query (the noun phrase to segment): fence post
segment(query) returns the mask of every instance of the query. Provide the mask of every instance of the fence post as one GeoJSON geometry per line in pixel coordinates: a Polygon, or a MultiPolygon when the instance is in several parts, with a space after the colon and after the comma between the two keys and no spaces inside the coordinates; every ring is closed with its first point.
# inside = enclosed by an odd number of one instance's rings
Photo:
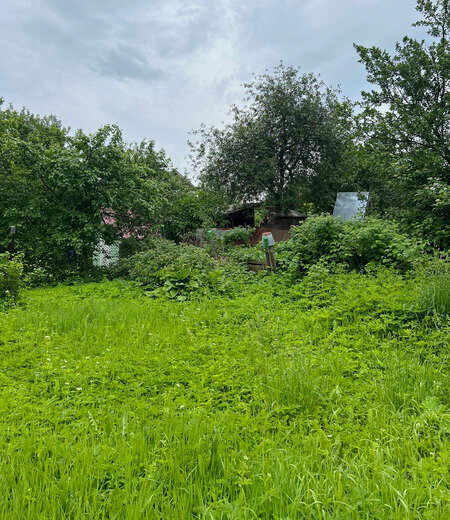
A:
{"type": "Polygon", "coordinates": [[[269,249],[269,253],[270,265],[273,272],[276,272],[276,264],[274,252],[274,246],[270,246],[269,249]]]}
{"type": "Polygon", "coordinates": [[[273,238],[272,233],[268,232],[262,233],[262,244],[265,250],[266,260],[266,265],[274,272],[276,272],[276,264],[274,252],[274,246],[275,242],[273,238]]]}
{"type": "Polygon", "coordinates": [[[213,236],[213,232],[212,230],[208,230],[208,232],[207,232],[210,242],[211,249],[214,257],[216,259],[218,259],[218,255],[216,247],[213,236]]]}

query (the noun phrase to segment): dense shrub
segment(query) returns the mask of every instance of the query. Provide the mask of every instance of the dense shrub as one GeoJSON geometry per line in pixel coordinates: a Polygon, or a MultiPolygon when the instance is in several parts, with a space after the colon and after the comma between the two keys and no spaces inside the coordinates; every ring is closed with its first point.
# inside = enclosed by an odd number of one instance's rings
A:
{"type": "Polygon", "coordinates": [[[362,269],[370,263],[392,266],[402,271],[408,271],[423,257],[425,246],[424,244],[401,233],[398,226],[395,222],[373,218],[368,218],[361,221],[350,221],[345,223],[345,231],[344,242],[342,246],[344,262],[348,263],[351,268],[362,269]]]}
{"type": "Polygon", "coordinates": [[[179,244],[163,238],[153,237],[146,240],[145,245],[145,250],[133,255],[129,258],[123,260],[123,269],[127,270],[131,277],[144,283],[151,279],[156,271],[167,269],[174,271],[187,268],[203,271],[211,270],[214,266],[213,260],[204,249],[183,243],[179,244]]]}
{"type": "Polygon", "coordinates": [[[20,256],[16,256],[11,260],[9,253],[0,254],[0,301],[7,301],[16,299],[18,295],[23,267],[20,256]]]}
{"type": "Polygon", "coordinates": [[[154,237],[145,241],[145,250],[123,260],[115,274],[139,282],[150,296],[164,296],[182,301],[193,296],[202,296],[213,291],[225,295],[235,295],[247,285],[255,282],[255,273],[248,271],[246,264],[247,259],[254,259],[264,255],[260,248],[252,248],[246,246],[230,247],[224,251],[220,251],[219,259],[214,259],[208,243],[204,249],[182,243],[178,244],[163,238],[154,237]]]}
{"type": "Polygon", "coordinates": [[[49,269],[43,266],[37,264],[31,265],[24,264],[24,272],[23,279],[25,286],[30,287],[42,287],[50,285],[54,285],[58,280],[54,273],[49,269]]]}
{"type": "Polygon", "coordinates": [[[214,261],[204,249],[182,243],[178,244],[166,239],[156,237],[146,240],[146,250],[123,260],[120,270],[122,274],[140,283],[156,295],[164,294],[170,297],[182,300],[189,294],[203,292],[216,283],[220,274],[215,269],[214,261]]]}
{"type": "Polygon", "coordinates": [[[255,231],[255,228],[237,227],[221,235],[220,238],[224,246],[230,246],[235,244],[240,243],[247,246],[250,245],[250,240],[253,235],[255,231]]]}
{"type": "Polygon", "coordinates": [[[265,260],[265,254],[260,243],[256,246],[238,246],[229,248],[224,255],[225,261],[235,264],[244,266],[248,260],[265,260]]]}
{"type": "Polygon", "coordinates": [[[352,220],[344,222],[329,215],[322,215],[309,218],[303,225],[292,228],[292,240],[278,246],[278,259],[280,266],[285,268],[295,277],[304,275],[309,267],[319,262],[332,265],[342,265],[349,269],[363,271],[372,264],[391,266],[403,271],[411,269],[418,259],[423,256],[424,245],[401,233],[396,223],[375,218],[367,218],[360,220],[352,220]]]}
{"type": "Polygon", "coordinates": [[[75,264],[69,267],[59,269],[54,266],[43,265],[39,263],[31,264],[24,262],[22,279],[23,285],[29,288],[33,288],[49,286],[53,286],[61,283],[67,285],[73,285],[81,283],[98,282],[116,277],[118,273],[116,269],[115,270],[109,267],[98,267],[91,265],[87,265],[86,268],[81,269],[79,265],[75,264]]]}

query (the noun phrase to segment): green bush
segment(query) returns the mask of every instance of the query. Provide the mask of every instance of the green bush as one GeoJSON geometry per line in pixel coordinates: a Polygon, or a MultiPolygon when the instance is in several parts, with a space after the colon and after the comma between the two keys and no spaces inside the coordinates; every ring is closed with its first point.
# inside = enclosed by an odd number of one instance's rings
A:
{"type": "Polygon", "coordinates": [[[235,295],[245,286],[255,281],[255,273],[249,272],[246,266],[246,260],[260,257],[265,258],[261,248],[254,248],[243,246],[229,248],[218,260],[213,259],[208,247],[202,248],[182,243],[178,244],[166,239],[154,237],[146,241],[146,250],[136,254],[122,261],[116,274],[132,279],[142,285],[149,295],[156,297],[162,296],[181,301],[194,296],[203,296],[208,293],[214,292],[224,295],[235,295]]]}
{"type": "Polygon", "coordinates": [[[221,235],[220,238],[224,246],[231,246],[237,242],[241,242],[246,246],[250,245],[250,240],[253,235],[255,231],[255,228],[237,227],[221,235]]]}
{"type": "Polygon", "coordinates": [[[163,270],[177,271],[186,268],[201,271],[207,271],[213,269],[214,265],[213,260],[204,249],[182,243],[178,244],[166,239],[157,237],[153,237],[145,241],[145,250],[135,254],[128,258],[123,260],[121,269],[132,278],[144,284],[149,284],[157,272],[163,270]]]}
{"type": "Polygon", "coordinates": [[[17,255],[11,258],[9,253],[0,254],[0,299],[5,301],[14,300],[17,298],[20,286],[23,267],[21,257],[17,255]]]}
{"type": "Polygon", "coordinates": [[[120,269],[120,274],[138,282],[149,290],[150,294],[157,296],[163,295],[181,300],[185,299],[187,295],[195,293],[203,293],[216,283],[219,275],[215,270],[215,264],[213,260],[204,249],[182,243],[178,244],[166,239],[156,237],[146,240],[146,250],[123,260],[120,269]]]}
{"type": "Polygon", "coordinates": [[[57,280],[53,272],[49,269],[43,266],[39,265],[30,265],[24,264],[24,273],[23,278],[25,286],[30,287],[42,287],[55,284],[57,280]]]}
{"type": "Polygon", "coordinates": [[[177,270],[167,269],[163,269],[157,272],[152,280],[151,287],[157,287],[147,293],[151,296],[158,297],[165,296],[171,299],[176,299],[181,302],[192,296],[203,296],[213,290],[222,288],[221,279],[222,271],[218,270],[200,271],[187,267],[177,270]]]}
{"type": "Polygon", "coordinates": [[[410,270],[423,256],[424,244],[416,241],[401,233],[397,224],[393,222],[374,218],[367,218],[360,220],[352,220],[344,222],[329,215],[310,217],[303,225],[292,228],[292,239],[277,247],[279,265],[295,277],[303,276],[308,270],[310,266],[320,262],[330,265],[341,265],[351,270],[364,271],[372,265],[381,265],[394,267],[403,272],[410,270]]]}
{"type": "Polygon", "coordinates": [[[400,232],[398,225],[394,222],[371,217],[360,221],[349,221],[344,223],[345,234],[342,246],[344,264],[348,263],[351,269],[361,270],[371,263],[382,265],[391,266],[401,271],[408,271],[420,260],[424,258],[425,244],[411,238],[400,232]]]}
{"type": "Polygon", "coordinates": [[[230,248],[225,254],[224,257],[227,262],[239,265],[245,265],[248,260],[265,260],[265,253],[260,243],[256,246],[239,246],[230,248]]]}
{"type": "Polygon", "coordinates": [[[330,262],[337,262],[339,246],[343,241],[344,223],[329,215],[314,217],[310,217],[305,223],[300,226],[295,226],[291,228],[292,238],[285,242],[277,245],[277,260],[281,268],[285,268],[291,273],[304,275],[307,271],[309,266],[314,265],[322,259],[326,259],[330,262]]]}

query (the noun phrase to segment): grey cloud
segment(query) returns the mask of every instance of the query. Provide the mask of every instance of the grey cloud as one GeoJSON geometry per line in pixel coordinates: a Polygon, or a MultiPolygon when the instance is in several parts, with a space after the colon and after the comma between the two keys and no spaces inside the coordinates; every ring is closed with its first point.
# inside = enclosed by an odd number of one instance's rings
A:
{"type": "Polygon", "coordinates": [[[109,50],[98,59],[98,65],[97,70],[100,74],[122,80],[130,80],[134,79],[138,80],[151,81],[163,78],[165,74],[161,69],[151,67],[148,63],[143,53],[126,45],[118,45],[117,47],[109,50]]]}
{"type": "Polygon", "coordinates": [[[332,85],[341,84],[344,93],[358,101],[361,90],[367,88],[364,71],[352,46],[353,42],[390,48],[405,34],[418,34],[409,24],[418,18],[411,0],[0,0],[0,95],[16,106],[24,106],[39,114],[54,113],[68,126],[93,131],[103,123],[119,123],[128,141],[149,137],[166,149],[179,169],[185,166],[187,132],[201,123],[218,124],[226,118],[230,104],[239,103],[243,95],[241,83],[281,61],[321,74],[325,82],[332,85]]]}
{"type": "Polygon", "coordinates": [[[220,1],[205,2],[196,0],[190,2],[176,1],[169,2],[163,2],[159,5],[159,9],[155,9],[153,13],[141,20],[137,19],[131,19],[123,20],[119,28],[120,37],[127,41],[131,38],[138,38],[148,44],[160,58],[179,58],[199,51],[214,43],[215,39],[223,32],[224,7],[220,1]],[[166,7],[172,5],[171,9],[166,7]]]}
{"type": "MultiPolygon", "coordinates": [[[[111,27],[115,22],[110,10],[103,15],[94,8],[88,9],[82,9],[83,3],[71,2],[56,2],[47,0],[42,7],[23,20],[22,24],[24,32],[31,35],[43,44],[59,43],[64,46],[73,45],[77,48],[90,45],[94,41],[99,41],[108,37],[111,27]]],[[[97,4],[91,2],[94,6],[97,4]]]]}
{"type": "Polygon", "coordinates": [[[106,0],[67,2],[56,0],[41,0],[43,4],[43,13],[23,21],[24,32],[45,47],[55,46],[64,52],[66,56],[76,55],[92,68],[100,66],[101,72],[119,78],[132,78],[149,79],[160,75],[160,67],[156,66],[151,70],[143,65],[141,58],[132,57],[132,62],[125,67],[126,53],[120,47],[139,49],[152,56],[150,61],[154,62],[155,58],[162,60],[179,59],[206,49],[214,43],[224,29],[223,21],[227,11],[226,4],[222,1],[186,0],[135,0],[128,2],[121,0],[110,1],[106,0]],[[100,58],[95,55],[94,49],[99,49],[100,58]]]}
{"type": "MultiPolygon", "coordinates": [[[[60,0],[43,0],[50,13],[58,19],[60,27],[50,27],[50,33],[55,32],[55,36],[70,38],[73,33],[80,36],[97,37],[115,38],[125,42],[138,40],[152,47],[155,52],[164,57],[173,57],[185,55],[205,47],[213,41],[220,31],[226,5],[222,0],[134,0],[126,2],[122,0],[79,0],[75,2],[64,2],[60,0]]],[[[36,30],[42,32],[42,17],[32,23],[40,27],[36,30]]]]}
{"type": "Polygon", "coordinates": [[[70,21],[89,18],[113,17],[119,13],[123,14],[140,6],[152,7],[161,0],[128,0],[130,1],[121,0],[41,0],[42,4],[61,18],[70,21]]]}

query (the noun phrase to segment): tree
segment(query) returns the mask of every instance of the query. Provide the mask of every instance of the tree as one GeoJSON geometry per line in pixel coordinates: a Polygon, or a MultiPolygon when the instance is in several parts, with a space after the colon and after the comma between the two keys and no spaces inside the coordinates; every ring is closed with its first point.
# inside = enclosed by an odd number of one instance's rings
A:
{"type": "Polygon", "coordinates": [[[10,107],[0,111],[0,247],[7,248],[9,238],[7,233],[11,224],[17,227],[16,247],[23,252],[28,263],[37,262],[53,268],[57,267],[65,269],[69,263],[76,267],[90,267],[93,249],[101,238],[109,244],[122,233],[139,229],[153,232],[169,221],[178,200],[182,200],[193,188],[189,182],[175,171],[163,151],[157,152],[151,140],[129,146],[124,142],[120,128],[108,124],[89,136],[80,130],[72,136],[55,117],[38,117],[25,110],[17,111],[10,107]],[[113,215],[115,226],[107,225],[106,214],[113,215]]]}
{"type": "Polygon", "coordinates": [[[424,16],[415,26],[426,26],[430,42],[418,41],[407,36],[396,47],[396,52],[393,56],[377,47],[367,48],[359,45],[355,46],[360,58],[368,73],[368,81],[378,87],[370,92],[363,92],[364,110],[361,116],[361,125],[363,136],[361,155],[367,177],[366,182],[375,187],[373,201],[378,211],[394,217],[442,247],[449,247],[449,171],[450,151],[449,142],[450,124],[449,103],[450,99],[449,80],[450,63],[449,52],[449,0],[418,0],[416,8],[424,16]]]}
{"type": "Polygon", "coordinates": [[[191,143],[193,167],[198,171],[201,183],[205,186],[222,190],[231,202],[248,202],[254,200],[264,200],[266,204],[280,210],[295,209],[306,203],[312,203],[317,210],[327,210],[332,209],[336,193],[346,180],[345,164],[348,151],[351,147],[351,106],[347,100],[339,101],[338,92],[327,87],[312,74],[301,74],[297,68],[281,64],[272,72],[256,76],[253,82],[245,85],[247,94],[242,107],[233,106],[231,110],[232,121],[221,129],[203,127],[195,133],[199,140],[191,143]]]}
{"type": "MultiPolygon", "coordinates": [[[[148,189],[152,186],[151,190],[154,194],[153,200],[159,200],[159,207],[154,212],[154,217],[158,215],[158,226],[162,226],[164,236],[175,241],[180,241],[200,227],[212,227],[220,221],[220,210],[224,208],[224,202],[220,192],[195,186],[187,179],[174,170],[171,175],[167,175],[167,169],[161,169],[161,164],[155,163],[156,157],[165,165],[167,161],[163,152],[159,152],[159,156],[155,156],[153,147],[147,148],[144,141],[138,145],[134,145],[131,150],[133,162],[141,167],[150,168],[153,174],[151,178],[146,181],[148,189]]],[[[141,214],[149,214],[144,210],[141,214]]]]}

